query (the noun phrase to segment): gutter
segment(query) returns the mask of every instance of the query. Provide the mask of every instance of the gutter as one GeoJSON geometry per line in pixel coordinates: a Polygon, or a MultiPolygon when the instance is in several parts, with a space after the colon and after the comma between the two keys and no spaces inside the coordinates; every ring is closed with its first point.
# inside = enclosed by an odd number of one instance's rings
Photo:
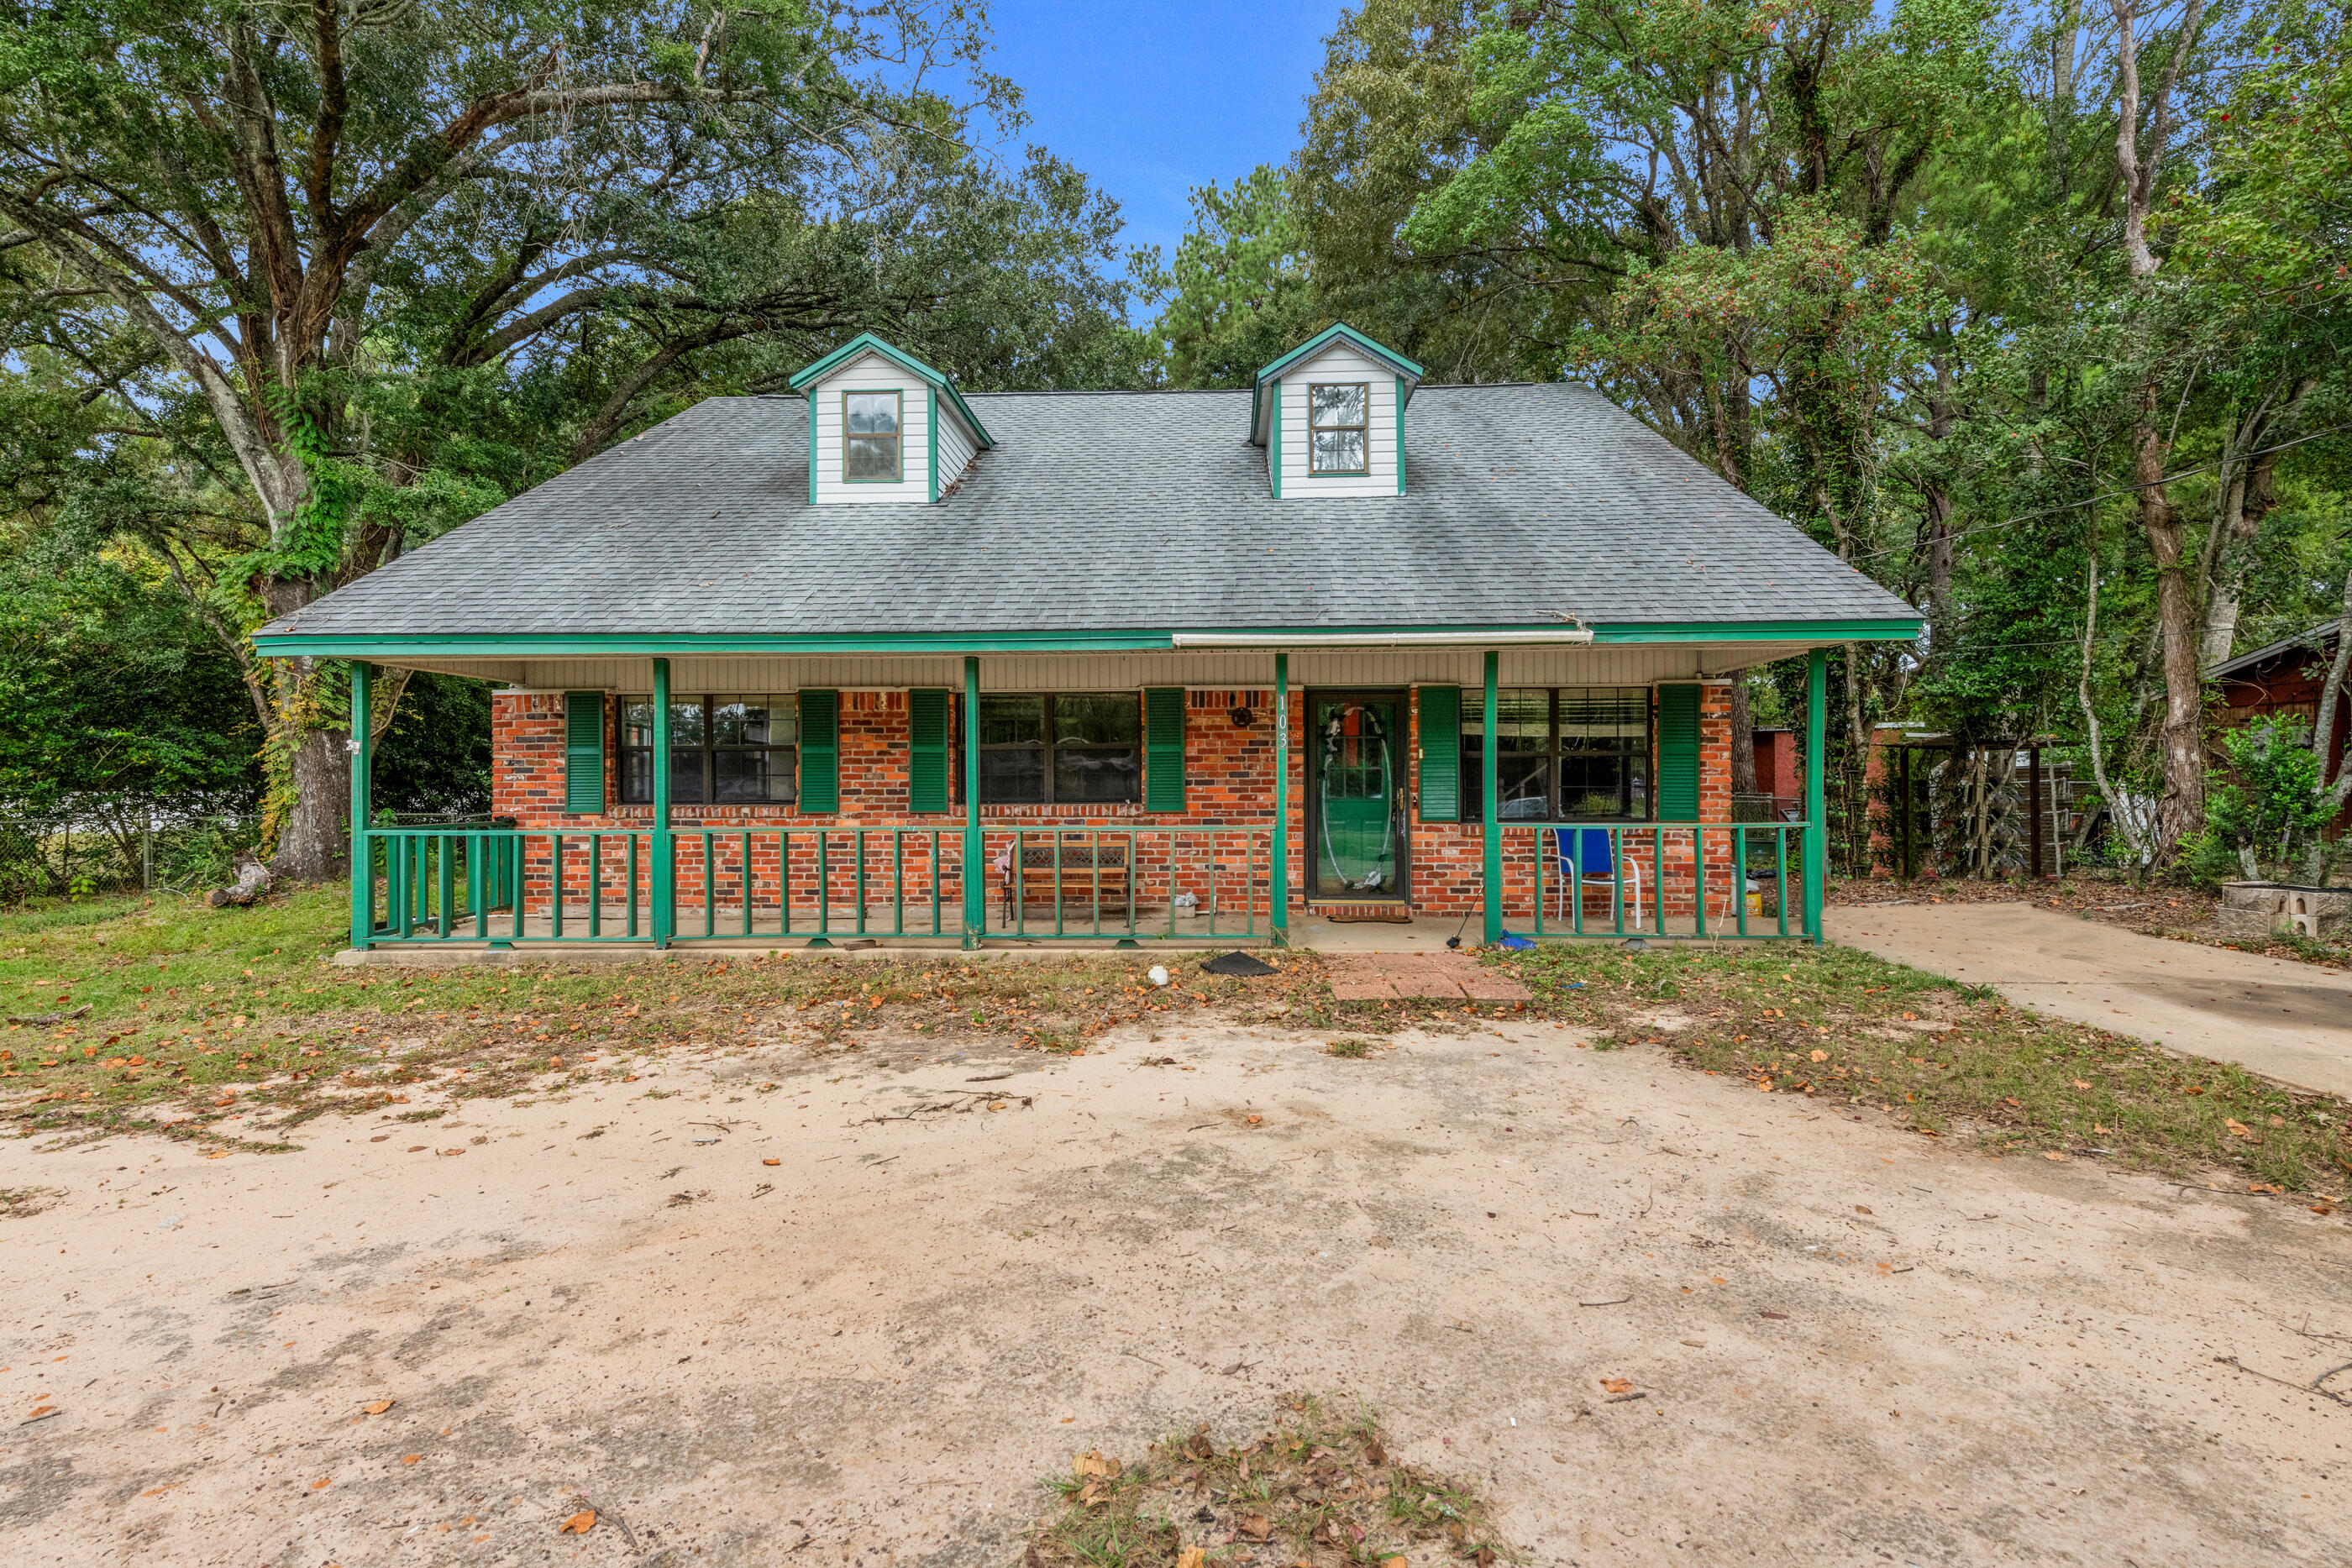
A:
{"type": "Polygon", "coordinates": [[[1593,643],[1596,636],[1591,628],[1565,627],[1555,630],[1402,632],[1399,632],[1174,633],[1170,641],[1175,649],[1233,649],[1393,647],[1488,647],[1507,645],[1578,645],[1593,643]]]}

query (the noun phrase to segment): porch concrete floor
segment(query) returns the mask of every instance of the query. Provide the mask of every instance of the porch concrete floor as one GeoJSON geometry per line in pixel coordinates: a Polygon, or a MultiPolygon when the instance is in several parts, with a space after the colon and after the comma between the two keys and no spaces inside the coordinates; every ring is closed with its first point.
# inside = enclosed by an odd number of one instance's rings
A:
{"type": "MultiPolygon", "coordinates": [[[[0,1289],[1,1375],[17,1416],[0,1454],[0,1560],[18,1565],[565,1563],[998,1568],[1078,1452],[1136,1459],[1154,1438],[1207,1422],[1221,1445],[1255,1436],[1297,1389],[1377,1408],[1402,1458],[1475,1482],[1530,1564],[2339,1564],[2352,1559],[2352,1482],[2342,1406],[2299,1385],[2347,1358],[2346,1218],[2072,1163],[1994,1159],[1671,1066],[1655,1050],[1580,1051],[1572,1030],[1491,1019],[1459,1033],[1405,1032],[1358,1061],[1328,1056],[1320,1037],[1192,1018],[1158,1034],[1130,1026],[1072,1059],[929,1037],[877,1037],[859,1053],[667,1054],[618,1079],[511,1103],[411,1091],[413,1121],[325,1116],[289,1131],[299,1152],[206,1160],[195,1144],[119,1135],[52,1151],[37,1137],[0,1144],[0,1187],[55,1189],[55,1206],[5,1220],[15,1260],[0,1289]],[[922,1112],[974,1091],[1006,1109],[922,1112]],[[600,1513],[587,1536],[554,1533],[583,1507],[600,1513]],[[1626,1379],[1644,1398],[1612,1403],[1600,1380],[1626,1379]]],[[[1217,1561],[1272,1568],[1291,1560],[1239,1545],[1217,1561]]]]}
{"type": "MultiPolygon", "coordinates": [[[[472,928],[461,921],[448,941],[390,942],[365,954],[349,949],[336,956],[343,964],[635,961],[656,953],[649,937],[626,938],[626,910],[606,906],[599,940],[580,941],[589,928],[585,904],[564,917],[565,941],[553,941],[551,921],[542,915],[526,917],[520,947],[502,948],[457,934],[472,928]]],[[[1308,912],[1293,915],[1291,945],[1332,954],[1443,954],[1457,933],[1465,950],[1483,941],[1481,915],[1416,915],[1408,923],[1332,921],[1308,912]]],[[[681,920],[675,951],[761,952],[805,946],[817,934],[812,915],[796,911],[793,930],[783,933],[772,912],[756,912],[752,935],[743,936],[740,908],[718,911],[713,936],[704,937],[699,912],[681,920]]],[[[1092,918],[1066,914],[1066,936],[1055,937],[1050,911],[1032,915],[1025,925],[1004,921],[1000,908],[991,908],[985,953],[1100,951],[1123,935],[1124,921],[1106,914],[1103,937],[1094,937],[1092,918]]],[[[860,936],[855,906],[835,909],[826,938],[845,956],[887,957],[895,953],[946,954],[962,951],[958,936],[929,934],[929,906],[913,935],[890,936],[887,907],[869,908],[866,933],[860,936]]],[[[1171,933],[1164,908],[1151,920],[1139,913],[1135,940],[1144,949],[1201,952],[1269,941],[1264,914],[1252,924],[1239,915],[1219,915],[1214,930],[1200,916],[1179,917],[1171,933]]],[[[1682,916],[1666,921],[1667,936],[1695,936],[1695,923],[1682,916]]],[[[1589,922],[1587,940],[1617,941],[1604,919],[1589,922]]],[[[499,913],[491,926],[502,936],[511,931],[511,915],[499,913]]],[[[1516,916],[1507,925],[1513,932],[1532,932],[1532,921],[1516,916]]],[[[651,930],[650,910],[640,905],[637,930],[651,930]]],[[[1760,934],[1769,931],[1770,921],[1756,916],[1750,925],[1760,934]]],[[[1625,937],[1654,936],[1654,931],[1628,927],[1625,937]]]]}

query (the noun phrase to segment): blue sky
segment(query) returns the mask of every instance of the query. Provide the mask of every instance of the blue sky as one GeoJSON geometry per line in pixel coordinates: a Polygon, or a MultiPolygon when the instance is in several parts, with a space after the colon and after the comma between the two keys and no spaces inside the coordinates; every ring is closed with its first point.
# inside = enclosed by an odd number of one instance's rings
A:
{"type": "Polygon", "coordinates": [[[1244,5],[1217,0],[1147,4],[1133,0],[993,0],[990,10],[998,47],[992,68],[1022,86],[1033,120],[1025,136],[1074,163],[1123,204],[1128,244],[1156,244],[1171,254],[1188,224],[1187,191],[1210,183],[1229,183],[1262,162],[1280,162],[1294,150],[1323,44],[1340,11],[1339,0],[1244,5]]]}

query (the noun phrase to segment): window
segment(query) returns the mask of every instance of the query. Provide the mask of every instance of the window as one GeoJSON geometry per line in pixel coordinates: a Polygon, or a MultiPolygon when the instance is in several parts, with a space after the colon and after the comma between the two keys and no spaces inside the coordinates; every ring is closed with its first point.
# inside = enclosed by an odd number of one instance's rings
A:
{"type": "Polygon", "coordinates": [[[1142,752],[1141,704],[1136,692],[1097,694],[982,696],[980,701],[981,800],[983,804],[1087,804],[1139,802],[1141,798],[1142,752]]]}
{"type": "Polygon", "coordinates": [[[1370,401],[1368,382],[1308,385],[1309,472],[1316,475],[1361,476],[1369,473],[1368,426],[1370,401]]]}
{"type": "MultiPolygon", "coordinates": [[[[795,801],[798,727],[795,698],[786,695],[720,695],[675,699],[670,703],[671,796],[674,804],[780,803],[795,801]]],[[[624,803],[646,804],[652,800],[654,706],[650,695],[624,696],[619,740],[621,799],[624,803]]]]}
{"type": "MultiPolygon", "coordinates": [[[[1650,811],[1650,697],[1646,688],[1507,689],[1497,693],[1497,793],[1499,814],[1504,821],[1554,821],[1580,819],[1646,819],[1650,811]]],[[[1483,695],[1465,690],[1462,704],[1462,821],[1482,821],[1484,809],[1483,695]]]]}
{"type": "Polygon", "coordinates": [[[901,392],[844,392],[844,479],[853,483],[898,483],[902,476],[901,451],[901,392]]]}

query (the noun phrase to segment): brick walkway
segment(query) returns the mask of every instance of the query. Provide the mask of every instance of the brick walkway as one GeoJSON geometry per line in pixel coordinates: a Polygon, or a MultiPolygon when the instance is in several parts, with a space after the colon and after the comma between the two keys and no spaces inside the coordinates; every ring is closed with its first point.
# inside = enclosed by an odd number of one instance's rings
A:
{"type": "Polygon", "coordinates": [[[1331,961],[1335,998],[1341,1000],[1382,1000],[1417,998],[1524,1001],[1531,995],[1525,987],[1497,972],[1485,967],[1467,954],[1449,950],[1442,955],[1398,954],[1361,954],[1336,956],[1331,961]]]}

